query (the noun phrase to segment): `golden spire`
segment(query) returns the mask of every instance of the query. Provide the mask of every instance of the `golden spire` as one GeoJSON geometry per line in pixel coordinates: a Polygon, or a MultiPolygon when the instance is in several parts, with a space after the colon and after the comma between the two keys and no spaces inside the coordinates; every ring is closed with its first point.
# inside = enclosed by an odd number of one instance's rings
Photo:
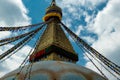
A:
{"type": "Polygon", "coordinates": [[[57,6],[55,0],[52,0],[51,5],[46,9],[46,13],[44,17],[43,18],[44,21],[47,21],[51,19],[51,18],[53,19],[49,24],[48,22],[47,27],[43,34],[44,35],[42,35],[37,48],[35,53],[34,52],[32,56],[31,54],[30,60],[31,60],[33,56],[35,59],[35,61],[40,60],[51,60],[66,61],[76,62],[78,60],[78,56],[76,55],[74,50],[70,42],[66,36],[64,32],[59,23],[59,20],[63,19],[62,18],[62,12],[61,8],[57,6]],[[34,57],[33,55],[36,54],[37,56],[34,57]]]}
{"type": "Polygon", "coordinates": [[[56,5],[56,1],[54,0],[52,0],[51,4],[46,10],[46,14],[43,18],[44,21],[46,21],[53,17],[57,17],[60,21],[62,18],[62,12],[61,8],[56,5]]]}
{"type": "Polygon", "coordinates": [[[54,0],[52,0],[51,6],[56,5],[56,1],[54,0]]]}

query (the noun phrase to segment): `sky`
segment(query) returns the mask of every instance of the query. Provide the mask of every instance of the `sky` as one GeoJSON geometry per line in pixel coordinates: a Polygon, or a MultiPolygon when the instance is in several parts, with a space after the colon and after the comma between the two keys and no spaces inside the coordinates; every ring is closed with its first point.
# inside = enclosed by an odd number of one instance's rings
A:
{"type": "MultiPolygon", "coordinates": [[[[119,59],[120,53],[120,27],[120,0],[57,0],[57,5],[61,7],[63,11],[63,17],[62,22],[68,27],[75,33],[84,40],[90,45],[103,55],[109,59],[113,62],[120,66],[120,57],[119,59]]],[[[45,9],[50,5],[50,1],[52,0],[18,0],[0,0],[0,26],[4,27],[5,26],[20,26],[24,25],[33,24],[41,22],[43,22],[42,19],[45,13],[45,9]]],[[[33,47],[29,44],[30,45],[25,45],[22,49],[10,58],[5,61],[4,63],[0,63],[0,76],[2,76],[15,69],[18,68],[18,67],[28,53],[33,47]]],[[[98,72],[97,70],[83,53],[81,53],[79,49],[73,41],[71,38],[69,38],[76,52],[79,56],[79,61],[76,63],[78,64],[86,67],[98,72]]],[[[93,59],[92,59],[98,67],[102,69],[103,73],[104,73],[108,76],[109,80],[117,80],[112,76],[98,63],[93,59]]],[[[0,39],[3,39],[9,37],[14,34],[14,35],[17,33],[8,32],[10,31],[6,31],[4,32],[0,32],[0,39]]],[[[15,45],[13,44],[10,44],[0,47],[0,54],[1,54],[13,46],[15,45]]]]}

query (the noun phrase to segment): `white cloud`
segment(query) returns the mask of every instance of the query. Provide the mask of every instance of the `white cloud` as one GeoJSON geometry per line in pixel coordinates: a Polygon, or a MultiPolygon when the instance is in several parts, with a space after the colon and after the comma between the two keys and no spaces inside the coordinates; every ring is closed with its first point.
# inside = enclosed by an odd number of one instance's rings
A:
{"type": "Polygon", "coordinates": [[[119,5],[120,1],[118,0],[114,0],[116,1],[110,0],[112,1],[109,1],[108,5],[105,7],[103,11],[99,12],[95,20],[94,28],[93,26],[92,28],[94,31],[95,32],[99,35],[103,34],[103,33],[107,34],[105,33],[110,33],[113,29],[118,30],[116,31],[120,30],[120,26],[119,28],[120,22],[119,24],[120,18],[119,20],[120,14],[120,10],[119,12],[120,8],[119,5]]]}
{"type": "Polygon", "coordinates": [[[11,32],[7,31],[1,31],[0,34],[0,39],[2,39],[7,37],[11,35],[11,32]]]}
{"type": "MultiPolygon", "coordinates": [[[[93,47],[97,50],[103,55],[115,63],[120,66],[119,55],[120,57],[119,51],[120,53],[120,48],[119,50],[120,44],[120,26],[120,7],[120,0],[109,0],[108,2],[106,1],[108,0],[72,0],[66,1],[68,0],[61,0],[63,1],[59,1],[59,5],[62,6],[64,17],[71,19],[69,25],[70,25],[74,27],[71,27],[71,28],[75,27],[77,35],[81,35],[82,38],[86,40],[87,40],[87,42],[93,43],[92,47],[93,47]],[[85,20],[87,23],[87,25],[81,27],[86,27],[85,29],[91,33],[97,34],[98,40],[94,40],[92,37],[86,36],[85,37],[80,34],[81,30],[78,26],[73,26],[74,25],[73,24],[77,19],[79,20],[81,16],[86,16],[85,20]],[[87,13],[87,11],[82,10],[81,6],[82,7],[86,8],[84,9],[95,11],[93,10],[98,8],[97,7],[97,6],[103,3],[106,2],[107,4],[103,9],[102,11],[98,11],[98,13],[95,17],[96,12],[95,14],[93,11],[93,15],[92,16],[87,13]],[[68,15],[69,12],[72,15],[68,15]]],[[[92,64],[87,59],[86,67],[93,69],[93,70],[98,72],[92,64]]],[[[104,73],[108,76],[109,80],[116,80],[115,78],[110,75],[107,71],[103,69],[104,73]]],[[[101,69],[101,65],[94,61],[101,69]]],[[[67,20],[64,20],[64,21],[65,22],[67,20]]],[[[79,23],[78,25],[80,25],[79,23]]]]}
{"type": "Polygon", "coordinates": [[[90,5],[88,6],[93,8],[98,5],[107,1],[108,0],[89,0],[85,2],[90,5]]]}
{"type": "MultiPolygon", "coordinates": [[[[2,63],[0,63],[0,76],[2,76],[11,71],[19,67],[22,62],[28,54],[32,48],[29,46],[27,45],[23,47],[23,48],[13,55],[8,59],[7,59],[2,63]]],[[[10,47],[14,45],[9,44],[11,45],[7,45],[5,48],[7,49],[0,49],[1,50],[3,51],[1,52],[5,52],[5,51],[9,49],[7,48],[12,48],[10,47]]]]}
{"type": "Polygon", "coordinates": [[[63,6],[61,7],[65,6],[63,7],[67,6],[63,4],[72,5],[70,4],[77,6],[81,5],[84,6],[86,5],[88,7],[89,6],[90,7],[94,6],[94,7],[102,3],[108,1],[106,0],[86,0],[88,1],[84,0],[71,0],[67,1],[65,0],[61,0],[63,1],[58,1],[63,3],[59,4],[63,6]]]}
{"type": "Polygon", "coordinates": [[[75,34],[79,36],[81,31],[84,30],[83,27],[84,26],[78,26],[77,30],[76,30],[75,34]]]}
{"type": "MultiPolygon", "coordinates": [[[[116,1],[111,0],[106,7],[103,11],[99,12],[95,20],[95,23],[93,27],[93,31],[97,34],[99,38],[98,37],[98,41],[93,44],[93,47],[97,47],[95,48],[99,50],[102,52],[104,52],[108,54],[109,56],[111,52],[111,54],[114,52],[119,50],[119,48],[118,48],[120,45],[119,40],[120,42],[120,27],[119,27],[120,25],[119,20],[120,22],[119,16],[120,18],[120,10],[119,6],[120,2],[119,0],[114,0],[116,1]],[[108,45],[110,46],[105,46],[108,45]]],[[[116,54],[118,53],[117,51],[116,54]]],[[[118,63],[119,64],[120,66],[120,63],[118,63]]],[[[115,56],[115,53],[114,54],[115,56]]]]}
{"type": "MultiPolygon", "coordinates": [[[[94,42],[92,46],[97,50],[103,55],[107,57],[110,60],[120,66],[120,60],[119,62],[120,58],[119,60],[120,53],[119,55],[120,49],[119,50],[120,44],[120,26],[119,28],[120,24],[120,6],[119,8],[120,1],[118,0],[110,0],[105,8],[97,14],[97,15],[94,22],[95,22],[92,27],[90,27],[89,26],[89,30],[91,28],[91,33],[92,32],[96,33],[98,36],[98,40],[95,42],[94,42]]],[[[110,75],[107,71],[103,69],[104,73],[109,77],[109,80],[116,80],[115,78],[110,75]]],[[[94,70],[96,69],[90,66],[94,66],[89,62],[85,65],[89,68],[94,70]]],[[[100,64],[96,63],[99,67],[101,67],[100,64]]]]}
{"type": "Polygon", "coordinates": [[[23,25],[30,24],[30,18],[26,15],[28,12],[24,5],[23,6],[22,0],[0,0],[0,26],[12,26],[23,25]]]}
{"type": "Polygon", "coordinates": [[[57,2],[60,7],[62,8],[63,12],[63,22],[65,22],[65,24],[69,27],[73,29],[75,28],[75,34],[77,31],[77,35],[80,35],[80,31],[81,33],[80,28],[79,26],[83,27],[85,26],[82,26],[82,21],[79,20],[82,19],[80,18],[84,16],[85,18],[85,22],[88,23],[86,24],[90,26],[90,23],[92,27],[91,21],[92,23],[93,21],[93,19],[95,15],[95,13],[93,13],[92,17],[90,14],[89,15],[87,10],[93,10],[93,12],[95,8],[96,10],[96,7],[102,3],[104,3],[108,0],[86,0],[88,1],[84,0],[68,0],[70,1],[64,0],[60,1],[58,0],[58,2],[57,2]],[[75,25],[73,28],[73,24],[75,24],[75,25]],[[78,21],[80,21],[80,22],[79,24],[78,21]]]}
{"type": "Polygon", "coordinates": [[[70,18],[66,18],[68,19],[63,22],[65,23],[67,27],[72,27],[72,23],[71,25],[72,21],[70,18]]]}
{"type": "Polygon", "coordinates": [[[91,44],[95,42],[95,39],[89,36],[84,36],[86,37],[82,36],[82,39],[87,40],[85,41],[89,44],[91,44]]]}
{"type": "MultiPolygon", "coordinates": [[[[0,0],[0,27],[9,26],[17,26],[15,27],[19,26],[31,24],[31,20],[30,17],[27,16],[28,12],[28,11],[25,7],[22,1],[23,0],[0,0]]],[[[0,76],[1,76],[13,70],[18,67],[28,53],[31,48],[31,47],[26,45],[26,46],[17,53],[10,58],[5,61],[4,63],[0,63],[0,76]]],[[[0,32],[0,39],[7,38],[5,37],[10,37],[12,33],[8,31],[3,31],[5,32],[0,32]]],[[[15,45],[10,44],[8,45],[7,45],[0,47],[0,54],[1,54],[13,46],[15,45]]]]}
{"type": "MultiPolygon", "coordinates": [[[[16,26],[17,27],[18,26],[27,25],[31,23],[31,19],[27,16],[28,12],[28,11],[25,7],[22,2],[22,0],[0,0],[0,27],[11,26],[16,26]]],[[[7,31],[1,31],[0,34],[0,39],[2,39],[10,36],[11,34],[11,32],[7,31]]]]}

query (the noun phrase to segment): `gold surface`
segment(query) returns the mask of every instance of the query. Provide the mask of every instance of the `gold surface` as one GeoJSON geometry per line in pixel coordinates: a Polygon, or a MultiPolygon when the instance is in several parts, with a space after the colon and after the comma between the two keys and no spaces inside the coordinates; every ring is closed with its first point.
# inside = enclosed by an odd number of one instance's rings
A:
{"type": "Polygon", "coordinates": [[[60,20],[62,19],[62,15],[61,17],[60,13],[54,12],[52,12],[47,14],[43,17],[43,21],[47,21],[50,17],[58,17],[59,21],[60,20]]]}
{"type": "MultiPolygon", "coordinates": [[[[72,54],[76,55],[74,50],[73,49],[73,48],[71,44],[67,38],[64,32],[59,24],[56,20],[54,20],[50,23],[49,23],[46,29],[41,37],[40,42],[39,40],[38,48],[37,48],[35,53],[36,53],[52,45],[54,45],[63,49],[66,51],[71,52],[71,54],[72,54]]],[[[63,61],[72,62],[76,62],[74,61],[73,61],[63,56],[61,56],[56,53],[52,53],[54,52],[51,53],[45,57],[41,58],[41,60],[50,60],[63,61]]]]}
{"type": "Polygon", "coordinates": [[[66,36],[59,24],[58,25],[57,21],[52,21],[54,22],[49,23],[47,28],[43,34],[39,42],[39,44],[38,48],[36,52],[40,52],[39,51],[48,47],[51,45],[55,45],[69,52],[74,53],[75,53],[70,42],[69,41],[66,36]]]}

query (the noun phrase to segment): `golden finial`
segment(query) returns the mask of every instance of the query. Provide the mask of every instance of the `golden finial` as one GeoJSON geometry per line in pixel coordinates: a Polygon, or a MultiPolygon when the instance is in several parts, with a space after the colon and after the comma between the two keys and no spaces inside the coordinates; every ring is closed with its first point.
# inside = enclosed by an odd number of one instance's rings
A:
{"type": "Polygon", "coordinates": [[[56,1],[54,0],[52,0],[51,6],[56,5],[56,1]]]}

